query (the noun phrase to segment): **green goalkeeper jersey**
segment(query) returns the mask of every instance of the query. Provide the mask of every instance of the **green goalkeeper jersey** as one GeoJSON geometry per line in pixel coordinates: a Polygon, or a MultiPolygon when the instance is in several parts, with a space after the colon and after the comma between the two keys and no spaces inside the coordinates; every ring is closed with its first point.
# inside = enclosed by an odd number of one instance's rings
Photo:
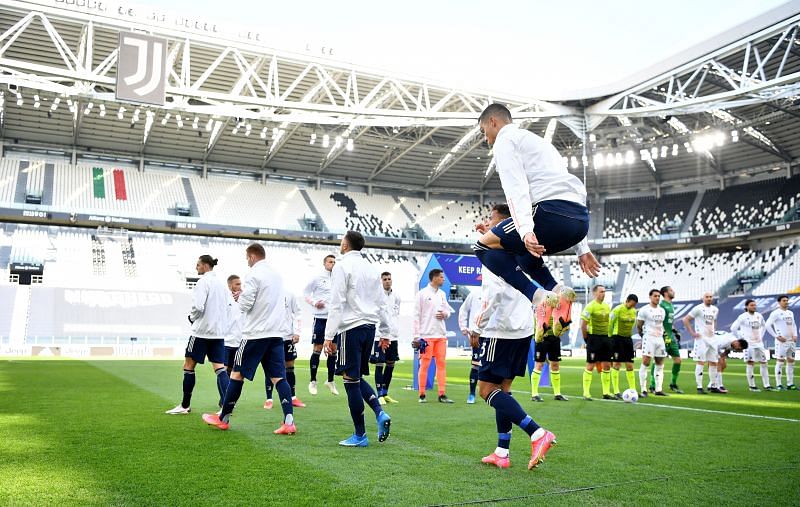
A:
{"type": "Polygon", "coordinates": [[[674,339],[673,323],[674,319],[674,307],[672,303],[662,298],[660,305],[665,311],[665,317],[663,323],[665,344],[670,344],[674,339]]]}
{"type": "Polygon", "coordinates": [[[635,323],[637,314],[637,310],[635,306],[629,309],[625,304],[619,304],[610,312],[610,323],[608,335],[611,336],[631,337],[633,333],[633,327],[635,323]]]}

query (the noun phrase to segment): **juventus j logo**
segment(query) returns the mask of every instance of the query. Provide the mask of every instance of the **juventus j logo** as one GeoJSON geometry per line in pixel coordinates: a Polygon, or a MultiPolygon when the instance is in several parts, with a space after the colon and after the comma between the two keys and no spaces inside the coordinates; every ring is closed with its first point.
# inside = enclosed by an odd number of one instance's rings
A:
{"type": "Polygon", "coordinates": [[[133,89],[134,92],[141,96],[147,95],[153,92],[157,87],[162,76],[161,67],[163,67],[162,58],[162,48],[163,44],[160,42],[151,42],[127,36],[123,38],[123,45],[132,46],[137,49],[138,56],[135,74],[123,78],[124,82],[131,87],[144,83],[144,85],[133,89]],[[149,47],[152,47],[152,62],[148,65],[149,47]],[[153,69],[149,81],[145,82],[149,67],[153,69]]]}
{"type": "Polygon", "coordinates": [[[116,94],[118,99],[161,105],[165,103],[166,73],[166,40],[137,33],[119,33],[119,47],[116,94]]]}

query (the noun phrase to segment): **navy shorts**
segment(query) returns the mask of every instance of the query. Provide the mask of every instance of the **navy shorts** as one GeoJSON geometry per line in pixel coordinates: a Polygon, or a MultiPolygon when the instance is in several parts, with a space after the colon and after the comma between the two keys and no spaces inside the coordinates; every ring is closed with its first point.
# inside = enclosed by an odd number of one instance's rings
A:
{"type": "Polygon", "coordinates": [[[474,347],[472,349],[471,362],[479,365],[481,356],[480,349],[480,347],[474,347]]]}
{"type": "Polygon", "coordinates": [[[225,351],[226,355],[225,366],[231,368],[233,367],[234,359],[235,361],[235,356],[238,350],[238,347],[231,347],[225,346],[225,351]]]}
{"type": "Polygon", "coordinates": [[[517,339],[508,339],[486,338],[480,338],[481,363],[478,373],[478,380],[495,384],[500,384],[505,380],[525,375],[530,344],[532,337],[517,339]]]}
{"type": "Polygon", "coordinates": [[[284,340],[284,351],[285,361],[293,361],[297,359],[297,355],[296,344],[291,341],[293,340],[284,340]]]}
{"type": "Polygon", "coordinates": [[[384,351],[380,346],[380,341],[375,341],[374,344],[372,354],[369,359],[369,363],[376,364],[390,362],[395,362],[399,360],[398,341],[396,340],[391,340],[388,348],[384,351]]]}
{"type": "Polygon", "coordinates": [[[233,368],[233,371],[239,372],[243,377],[252,381],[259,365],[263,367],[265,372],[269,378],[285,378],[285,366],[283,338],[262,338],[258,339],[243,339],[241,344],[237,352],[233,368]]]}
{"type": "Polygon", "coordinates": [[[326,318],[314,318],[312,328],[312,344],[317,345],[322,345],[325,340],[325,332],[327,320],[326,318]]]}
{"type": "Polygon", "coordinates": [[[535,345],[535,362],[544,362],[545,360],[553,362],[557,362],[561,361],[561,342],[560,338],[553,335],[548,335],[543,338],[543,340],[535,345]]]}
{"type": "Polygon", "coordinates": [[[191,357],[197,363],[204,364],[206,356],[211,363],[225,364],[226,356],[225,348],[223,339],[209,339],[190,336],[185,353],[185,357],[191,357]]]}
{"type": "Polygon", "coordinates": [[[369,360],[370,354],[374,341],[376,329],[374,325],[369,324],[363,325],[344,331],[337,336],[338,354],[336,366],[336,374],[348,377],[352,379],[358,379],[365,375],[369,375],[369,360]]]}

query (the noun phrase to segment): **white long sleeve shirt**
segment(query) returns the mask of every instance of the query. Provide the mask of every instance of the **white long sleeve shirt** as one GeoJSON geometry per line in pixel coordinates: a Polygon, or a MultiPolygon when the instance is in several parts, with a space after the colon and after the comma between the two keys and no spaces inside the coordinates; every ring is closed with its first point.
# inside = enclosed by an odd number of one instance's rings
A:
{"type": "Polygon", "coordinates": [[[242,339],[242,329],[243,315],[240,306],[231,296],[228,302],[228,310],[229,328],[225,338],[225,347],[238,347],[240,346],[242,339]]]}
{"type": "Polygon", "coordinates": [[[285,341],[291,341],[293,336],[301,334],[301,327],[302,323],[301,318],[301,311],[296,298],[293,293],[286,291],[285,296],[288,322],[287,325],[288,334],[284,336],[285,341]]]}
{"type": "Polygon", "coordinates": [[[228,316],[228,304],[230,293],[225,283],[220,280],[213,271],[209,271],[200,277],[192,292],[192,306],[190,312],[190,317],[192,321],[192,336],[210,339],[224,339],[229,327],[228,316]]]}
{"type": "Polygon", "coordinates": [[[445,320],[449,317],[453,310],[447,302],[447,298],[443,290],[439,289],[435,289],[429,284],[418,292],[415,302],[414,309],[413,338],[445,338],[447,333],[445,320]],[[446,318],[441,320],[436,318],[436,312],[442,311],[446,318]]]}
{"type": "MultiPolygon", "coordinates": [[[[563,200],[585,205],[587,193],[584,184],[575,176],[569,173],[561,156],[554,146],[542,138],[513,124],[509,124],[501,128],[492,147],[497,171],[516,228],[521,238],[533,231],[534,225],[532,206],[544,200],[563,200]]],[[[578,255],[589,252],[588,240],[584,238],[575,248],[578,255]]]]}
{"type": "Polygon", "coordinates": [[[775,338],[779,336],[789,340],[797,341],[798,333],[796,321],[791,310],[782,310],[779,308],[770,313],[765,325],[768,333],[775,338]]]}
{"type": "Polygon", "coordinates": [[[483,270],[482,278],[482,301],[480,310],[471,317],[469,330],[478,334],[482,337],[504,339],[519,339],[533,336],[535,329],[530,300],[503,280],[487,270],[483,270]]]}
{"type": "Polygon", "coordinates": [[[744,312],[732,323],[730,328],[732,333],[739,338],[747,340],[750,348],[757,347],[763,347],[763,337],[766,330],[765,321],[761,313],[757,312],[752,313],[744,312]]]}
{"type": "Polygon", "coordinates": [[[343,255],[333,268],[331,280],[331,296],[325,333],[325,340],[331,340],[339,333],[366,324],[378,325],[378,337],[388,337],[390,332],[388,314],[384,300],[380,272],[365,260],[360,251],[349,251],[343,255]]]}
{"type": "Polygon", "coordinates": [[[320,273],[315,276],[306,286],[304,290],[304,297],[306,302],[312,306],[312,313],[314,317],[323,319],[327,318],[329,311],[328,304],[329,306],[331,295],[331,287],[332,273],[324,269],[320,273]],[[326,305],[321,308],[315,306],[318,301],[321,301],[326,305]]]}
{"type": "Polygon", "coordinates": [[[462,330],[470,330],[470,321],[474,319],[480,312],[482,307],[482,289],[479,287],[471,290],[460,307],[458,314],[458,318],[459,328],[462,330]]]}
{"type": "Polygon", "coordinates": [[[282,338],[286,336],[289,322],[286,295],[281,276],[275,271],[262,259],[254,264],[244,279],[242,291],[239,297],[238,303],[243,314],[242,337],[248,340],[268,338],[282,338]]]}
{"type": "MultiPolygon", "coordinates": [[[[397,341],[399,336],[399,325],[400,303],[400,299],[394,291],[390,289],[389,291],[383,290],[384,302],[388,318],[389,318],[389,339],[392,341],[397,341]]],[[[375,341],[379,341],[381,337],[376,333],[375,341]]]]}

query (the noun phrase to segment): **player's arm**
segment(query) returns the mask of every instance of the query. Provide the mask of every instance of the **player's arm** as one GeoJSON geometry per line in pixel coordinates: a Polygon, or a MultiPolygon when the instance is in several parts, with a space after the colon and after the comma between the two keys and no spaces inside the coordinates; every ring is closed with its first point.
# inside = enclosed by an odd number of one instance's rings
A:
{"type": "Polygon", "coordinates": [[[588,336],[588,323],[590,319],[591,315],[589,308],[589,305],[586,305],[581,315],[581,328],[582,334],[584,338],[588,336]]]}
{"type": "Polygon", "coordinates": [[[396,329],[392,328],[392,320],[390,314],[390,309],[382,292],[380,292],[378,299],[378,312],[379,324],[377,337],[383,340],[391,336],[395,336],[396,329]]]}
{"type": "Polygon", "coordinates": [[[422,313],[423,297],[422,291],[421,290],[417,292],[414,307],[412,330],[412,345],[418,344],[420,333],[422,313]]]}
{"type": "Polygon", "coordinates": [[[695,332],[691,321],[695,318],[693,314],[695,312],[691,312],[685,316],[682,320],[685,327],[689,333],[694,339],[698,338],[699,334],[695,332]]]}
{"type": "Polygon", "coordinates": [[[290,310],[293,316],[293,335],[298,337],[301,333],[302,322],[301,317],[301,312],[298,304],[297,303],[297,298],[292,294],[289,295],[290,301],[290,310]]]}
{"type": "Polygon", "coordinates": [[[239,307],[242,313],[249,313],[253,307],[256,297],[258,292],[255,277],[247,276],[245,278],[241,293],[238,301],[239,307]]]}
{"type": "Polygon", "coordinates": [[[193,323],[204,314],[205,306],[209,291],[208,281],[204,278],[201,278],[197,283],[192,293],[192,305],[189,316],[189,320],[193,323]]]}
{"type": "Polygon", "coordinates": [[[347,275],[340,264],[335,264],[331,274],[331,295],[328,307],[328,317],[325,332],[325,341],[331,341],[337,333],[342,319],[342,313],[346,299],[347,285],[347,275]]]}
{"type": "Polygon", "coordinates": [[[645,321],[646,317],[644,313],[647,307],[646,306],[639,310],[637,314],[635,328],[636,326],[637,334],[641,337],[643,334],[643,328],[645,321]]]}
{"type": "Polygon", "coordinates": [[[739,334],[743,320],[745,314],[742,314],[731,324],[730,329],[733,335],[735,336],[739,336],[739,334]]]}
{"type": "Polygon", "coordinates": [[[621,305],[619,305],[610,312],[609,317],[608,336],[612,337],[617,334],[618,322],[618,315],[621,309],[621,305]]]}
{"type": "MultiPolygon", "coordinates": [[[[500,139],[492,146],[498,174],[515,227],[523,241],[529,235],[533,236],[534,222],[532,214],[532,203],[530,197],[530,188],[522,161],[514,145],[510,139],[500,139]]],[[[531,252],[535,255],[541,255],[544,251],[543,247],[531,252]]]]}
{"type": "Polygon", "coordinates": [[[494,275],[484,275],[484,280],[482,286],[482,295],[481,310],[478,315],[473,317],[473,321],[470,327],[470,335],[479,337],[487,326],[491,316],[499,305],[501,300],[503,287],[499,280],[495,280],[494,275]]]}
{"type": "Polygon", "coordinates": [[[305,287],[303,291],[303,295],[306,302],[311,305],[315,307],[316,302],[313,298],[314,292],[316,287],[317,277],[311,279],[305,287]]]}
{"type": "Polygon", "coordinates": [[[766,331],[775,339],[779,339],[780,333],[774,326],[778,316],[777,311],[773,311],[769,316],[765,324],[766,331]]]}
{"type": "Polygon", "coordinates": [[[459,328],[465,336],[468,335],[469,327],[469,309],[471,305],[473,296],[473,292],[470,292],[465,299],[462,304],[459,310],[458,315],[458,322],[459,328]]]}

